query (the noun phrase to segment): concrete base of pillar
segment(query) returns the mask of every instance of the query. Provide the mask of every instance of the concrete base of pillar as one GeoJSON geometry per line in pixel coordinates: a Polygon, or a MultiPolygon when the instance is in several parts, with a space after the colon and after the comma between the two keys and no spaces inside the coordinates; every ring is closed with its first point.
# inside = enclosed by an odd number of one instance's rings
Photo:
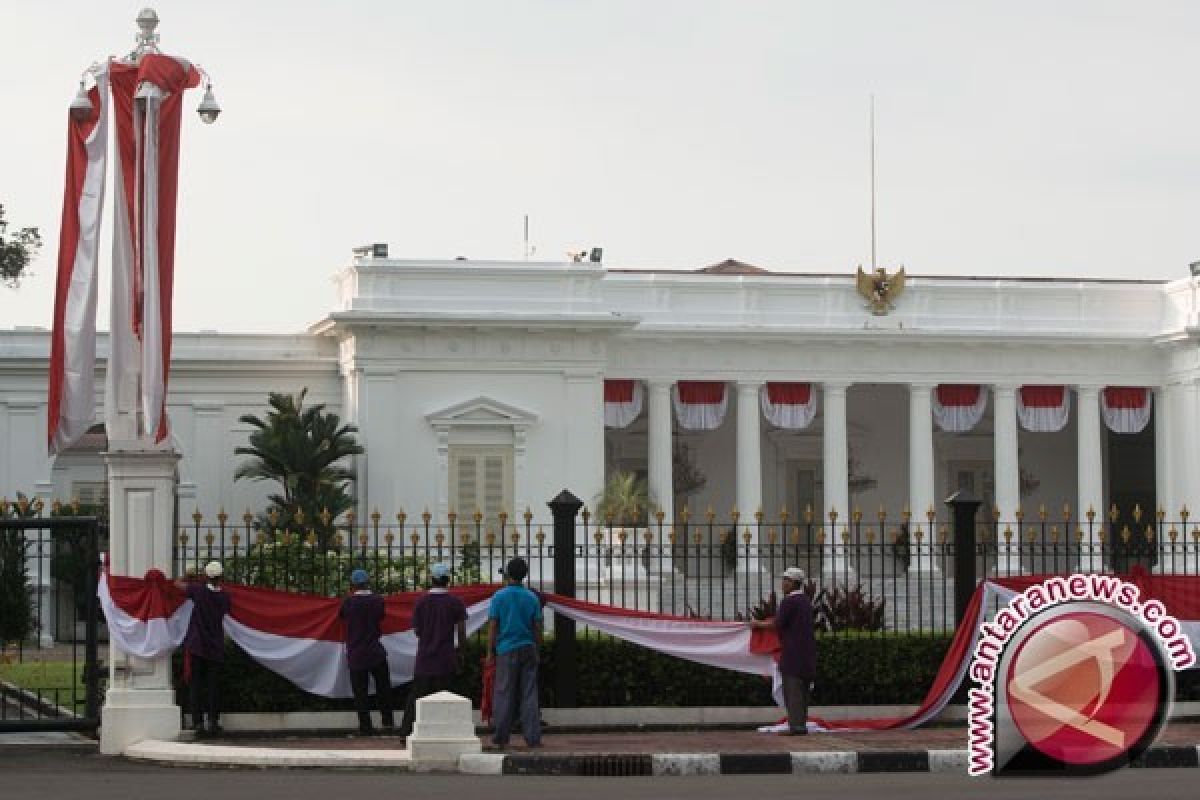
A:
{"type": "Polygon", "coordinates": [[[178,738],[181,731],[181,710],[175,703],[174,691],[170,689],[137,689],[115,688],[107,691],[102,711],[102,725],[100,731],[100,753],[108,755],[120,755],[131,745],[144,740],[172,741],[178,738]]]}
{"type": "Polygon", "coordinates": [[[413,732],[406,742],[416,771],[453,770],[457,768],[459,756],[480,753],[482,749],[481,741],[474,733],[474,726],[470,701],[450,692],[442,691],[418,700],[416,706],[416,719],[413,732]]]}

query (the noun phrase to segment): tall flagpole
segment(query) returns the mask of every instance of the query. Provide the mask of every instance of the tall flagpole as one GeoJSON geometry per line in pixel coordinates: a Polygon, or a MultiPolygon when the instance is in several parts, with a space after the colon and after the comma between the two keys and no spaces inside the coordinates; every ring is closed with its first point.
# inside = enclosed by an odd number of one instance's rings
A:
{"type": "Polygon", "coordinates": [[[873,93],[870,97],[870,189],[871,211],[871,263],[872,273],[877,267],[876,244],[876,190],[875,167],[875,108],[874,97],[873,93]]]}

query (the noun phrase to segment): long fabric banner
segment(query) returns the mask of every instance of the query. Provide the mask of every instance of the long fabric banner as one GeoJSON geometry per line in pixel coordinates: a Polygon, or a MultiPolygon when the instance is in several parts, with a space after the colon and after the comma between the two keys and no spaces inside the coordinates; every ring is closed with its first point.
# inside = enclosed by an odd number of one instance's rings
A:
{"type": "MultiPolygon", "coordinates": [[[[341,599],[226,584],[232,609],[224,624],[226,634],[251,657],[308,692],[329,697],[351,696],[344,646],[345,629],[338,616],[341,599]]],[[[714,622],[595,604],[543,592],[544,607],[618,638],[682,659],[773,679],[776,699],[781,706],[775,657],[779,646],[771,630],[752,630],[742,622],[714,622]]],[[[182,643],[191,613],[191,601],[156,569],[140,579],[103,574],[97,592],[108,623],[110,640],[121,651],[148,659],[166,655],[182,643]]],[[[905,717],[831,721],[810,717],[809,726],[815,730],[867,730],[917,727],[938,715],[959,687],[976,644],[981,624],[1019,590],[1043,580],[1046,576],[1026,576],[985,582],[976,590],[965,618],[972,623],[961,625],[920,707],[905,717]]],[[[385,596],[386,608],[382,640],[388,655],[392,681],[397,684],[412,680],[417,641],[411,629],[412,610],[421,593],[409,592],[385,596]]],[[[1195,647],[1200,651],[1200,577],[1143,576],[1138,579],[1144,596],[1160,599],[1170,613],[1182,621],[1195,647]]],[[[468,607],[467,632],[477,632],[486,622],[491,596],[499,586],[483,585],[452,588],[468,607]]]]}

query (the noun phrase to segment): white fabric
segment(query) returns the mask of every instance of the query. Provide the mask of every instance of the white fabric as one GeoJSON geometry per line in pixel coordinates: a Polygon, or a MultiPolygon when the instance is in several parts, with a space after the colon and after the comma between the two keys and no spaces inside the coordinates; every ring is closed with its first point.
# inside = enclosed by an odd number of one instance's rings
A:
{"type": "Polygon", "coordinates": [[[1153,392],[1146,388],[1145,393],[1145,401],[1141,408],[1110,408],[1107,404],[1104,391],[1100,391],[1102,417],[1107,427],[1115,433],[1128,434],[1140,433],[1150,421],[1153,392]]]}
{"type": "Polygon", "coordinates": [[[144,621],[128,614],[115,604],[110,594],[106,575],[102,573],[98,585],[98,599],[106,620],[110,641],[121,651],[130,655],[149,659],[165,656],[181,645],[188,627],[193,605],[191,599],[187,600],[168,618],[161,618],[144,621]]]}
{"type": "Polygon", "coordinates": [[[680,400],[678,386],[672,386],[672,399],[675,412],[681,427],[688,430],[714,430],[720,427],[727,413],[729,390],[725,389],[719,403],[712,404],[698,403],[684,403],[680,400]]]}
{"type": "Polygon", "coordinates": [[[1062,430],[1066,425],[1069,418],[1070,400],[1071,392],[1064,389],[1062,402],[1060,406],[1055,407],[1041,406],[1027,406],[1023,403],[1020,390],[1016,391],[1016,406],[1018,419],[1022,427],[1028,431],[1053,433],[1062,430]]]}
{"type": "Polygon", "coordinates": [[[136,165],[122,164],[121,147],[116,146],[113,153],[115,182],[117,186],[114,214],[114,224],[109,332],[109,353],[105,371],[105,427],[110,441],[131,440],[136,437],[136,417],[138,377],[138,344],[133,329],[133,232],[122,181],[126,170],[136,170],[136,165]]]}
{"type": "Polygon", "coordinates": [[[629,426],[641,413],[644,402],[644,385],[639,381],[633,381],[632,400],[628,403],[604,402],[604,424],[606,428],[620,429],[629,426]]]}
{"type": "Polygon", "coordinates": [[[980,386],[978,396],[974,404],[967,406],[959,406],[955,405],[945,406],[940,403],[935,389],[932,393],[932,411],[934,420],[942,431],[954,433],[964,433],[973,430],[983,417],[987,404],[987,387],[980,386]]]}
{"type": "Polygon", "coordinates": [[[143,325],[141,367],[142,392],[141,405],[147,435],[155,441],[165,408],[165,380],[163,360],[164,336],[161,302],[158,239],[159,203],[159,155],[158,142],[159,122],[163,92],[151,84],[143,83],[137,95],[145,98],[145,114],[142,167],[143,217],[140,233],[142,247],[143,303],[143,325]]]}
{"type": "Polygon", "coordinates": [[[809,400],[807,404],[775,404],[770,401],[768,389],[766,385],[760,387],[760,403],[765,419],[773,425],[782,429],[798,430],[807,428],[814,420],[817,410],[817,392],[810,387],[809,400]]]}

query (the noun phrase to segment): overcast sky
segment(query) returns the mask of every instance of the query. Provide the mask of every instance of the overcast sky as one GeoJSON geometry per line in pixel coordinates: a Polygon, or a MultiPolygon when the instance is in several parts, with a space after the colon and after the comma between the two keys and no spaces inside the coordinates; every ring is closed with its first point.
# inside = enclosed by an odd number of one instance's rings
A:
{"type": "MultiPolygon", "coordinates": [[[[225,112],[213,127],[199,123],[196,91],[185,104],[178,224],[176,330],[297,331],[326,314],[334,296],[329,278],[359,244],[382,240],[400,258],[521,258],[523,214],[529,214],[537,257],[555,260],[579,246],[603,246],[608,267],[691,269],[731,257],[780,271],[847,272],[870,260],[868,97],[877,96],[879,261],[918,274],[1175,278],[1200,254],[1200,1],[872,2],[585,0],[246,2],[157,1],[163,49],[206,66],[225,112]]],[[[82,67],[132,46],[136,2],[0,0],[0,197],[12,225],[39,225],[47,242],[32,277],[17,292],[0,287],[0,327],[49,324],[63,183],[66,112],[82,67]]],[[[102,248],[102,286],[108,281],[111,205],[102,248]]]]}

